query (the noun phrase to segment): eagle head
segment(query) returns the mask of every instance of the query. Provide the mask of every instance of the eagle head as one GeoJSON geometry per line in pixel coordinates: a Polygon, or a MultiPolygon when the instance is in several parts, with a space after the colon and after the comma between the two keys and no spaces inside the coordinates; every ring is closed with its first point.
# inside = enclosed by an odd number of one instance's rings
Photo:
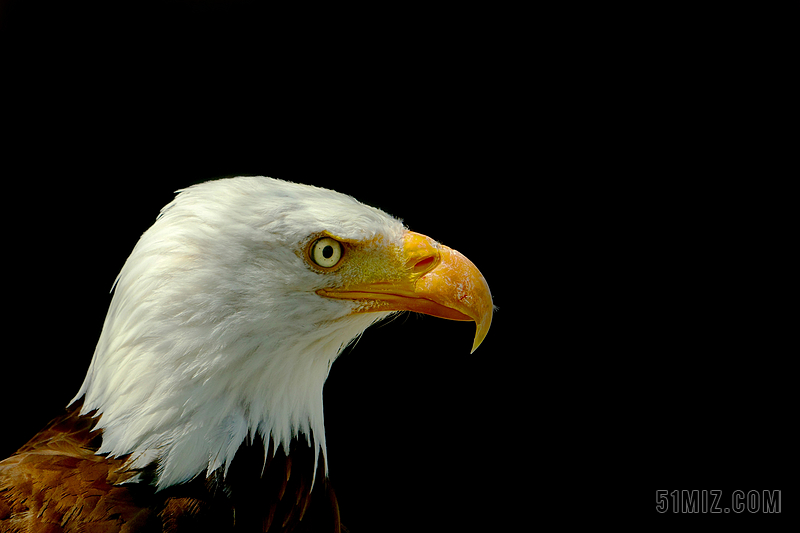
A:
{"type": "Polygon", "coordinates": [[[221,469],[224,473],[242,442],[257,435],[287,450],[291,439],[303,433],[315,447],[315,455],[326,454],[322,392],[330,367],[340,352],[373,323],[397,311],[414,311],[445,318],[476,321],[475,351],[489,330],[493,308],[488,285],[476,267],[464,256],[423,235],[408,231],[399,220],[341,193],[264,177],[239,177],[203,183],[181,190],[137,243],[116,279],[111,302],[89,370],[74,401],[84,396],[83,413],[96,411],[97,427],[103,430],[100,453],[127,457],[131,469],[157,465],[156,485],[161,489],[221,469]]]}

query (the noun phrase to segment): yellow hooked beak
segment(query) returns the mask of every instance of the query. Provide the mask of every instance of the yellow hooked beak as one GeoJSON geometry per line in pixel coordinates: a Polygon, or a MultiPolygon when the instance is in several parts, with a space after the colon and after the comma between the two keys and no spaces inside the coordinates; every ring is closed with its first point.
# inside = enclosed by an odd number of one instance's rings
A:
{"type": "Polygon", "coordinates": [[[407,231],[398,259],[386,267],[369,274],[346,278],[342,286],[321,289],[316,292],[324,297],[354,300],[362,303],[355,312],[412,311],[453,320],[476,322],[476,333],[471,353],[475,351],[485,338],[491,325],[493,309],[492,297],[487,282],[473,263],[457,251],[437,243],[427,236],[407,231]]]}

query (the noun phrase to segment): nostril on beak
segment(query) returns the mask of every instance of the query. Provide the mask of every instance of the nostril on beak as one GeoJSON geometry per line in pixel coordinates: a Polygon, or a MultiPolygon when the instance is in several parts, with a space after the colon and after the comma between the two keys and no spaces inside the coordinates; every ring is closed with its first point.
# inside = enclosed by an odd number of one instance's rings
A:
{"type": "Polygon", "coordinates": [[[405,255],[406,261],[405,266],[415,278],[421,277],[437,267],[441,260],[441,256],[440,245],[428,237],[423,235],[412,232],[407,232],[404,238],[403,250],[405,255]]]}
{"type": "Polygon", "coordinates": [[[412,267],[412,271],[415,273],[425,273],[433,267],[436,260],[436,256],[431,255],[421,259],[415,263],[412,267]]]}

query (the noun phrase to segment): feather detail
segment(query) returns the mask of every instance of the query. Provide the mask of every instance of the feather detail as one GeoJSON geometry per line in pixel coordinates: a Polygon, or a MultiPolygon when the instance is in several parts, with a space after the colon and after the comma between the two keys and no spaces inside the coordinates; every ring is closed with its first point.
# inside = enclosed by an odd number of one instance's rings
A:
{"type": "MultiPolygon", "coordinates": [[[[147,483],[131,483],[133,473],[124,468],[125,458],[114,459],[95,454],[100,433],[91,429],[95,420],[89,415],[79,415],[79,404],[63,416],[54,420],[11,457],[0,462],[0,530],[6,533],[59,530],[61,524],[69,523],[73,530],[90,529],[101,533],[120,531],[201,531],[264,531],[272,533],[315,531],[336,531],[339,526],[338,504],[327,480],[313,492],[310,487],[314,473],[310,469],[313,447],[303,438],[292,440],[288,456],[280,448],[260,475],[259,467],[264,457],[264,444],[260,439],[240,447],[226,473],[220,470],[159,492],[147,483]]],[[[320,464],[317,474],[323,476],[324,466],[320,464]]]]}

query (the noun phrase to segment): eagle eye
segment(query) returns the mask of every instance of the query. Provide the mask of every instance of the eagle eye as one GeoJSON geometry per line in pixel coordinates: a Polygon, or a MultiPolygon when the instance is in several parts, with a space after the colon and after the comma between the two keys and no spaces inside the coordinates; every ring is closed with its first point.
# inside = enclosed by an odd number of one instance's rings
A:
{"type": "Polygon", "coordinates": [[[331,268],[337,265],[341,259],[343,252],[342,244],[338,241],[329,237],[323,237],[314,241],[309,250],[309,256],[314,263],[319,266],[325,268],[331,268]]]}

